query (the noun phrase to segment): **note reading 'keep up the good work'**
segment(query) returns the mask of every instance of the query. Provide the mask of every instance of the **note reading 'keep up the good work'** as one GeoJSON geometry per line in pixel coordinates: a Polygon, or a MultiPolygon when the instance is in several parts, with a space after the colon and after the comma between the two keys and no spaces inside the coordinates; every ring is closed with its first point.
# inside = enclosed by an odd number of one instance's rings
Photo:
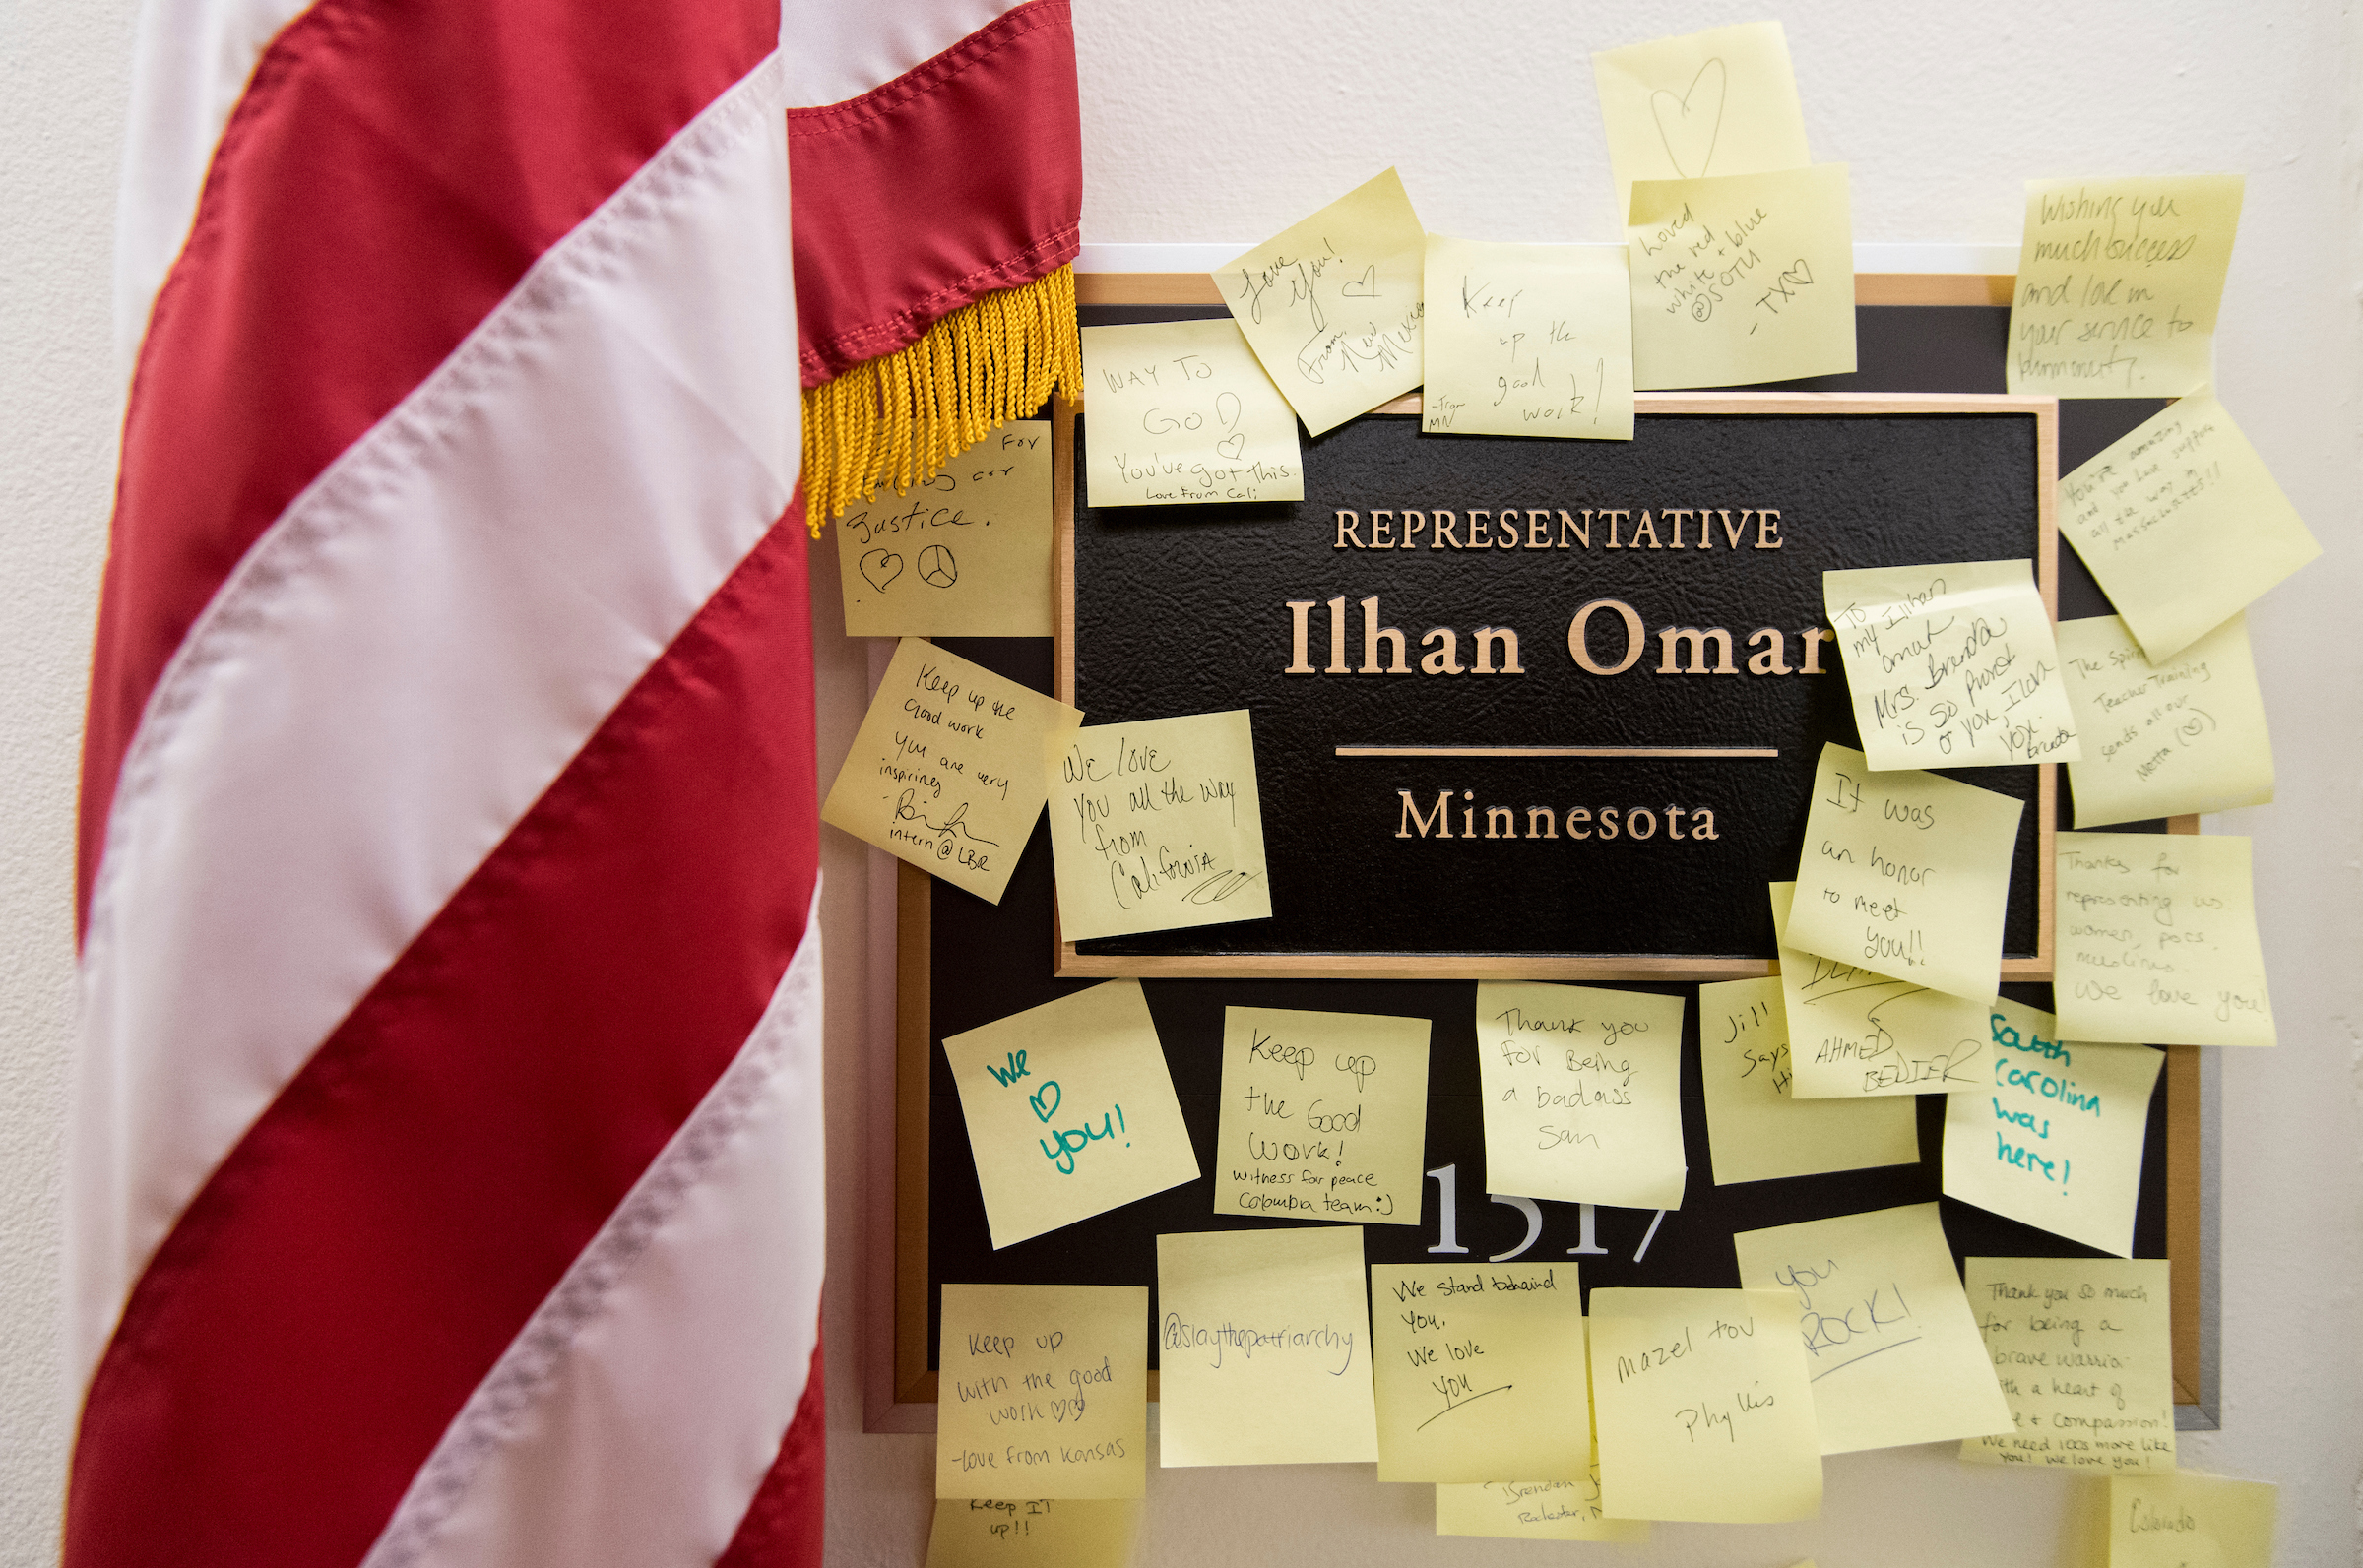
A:
{"type": "Polygon", "coordinates": [[[1088,403],[1084,424],[1088,500],[1095,507],[1302,500],[1303,470],[1295,416],[1233,321],[1203,320],[1090,327],[1081,330],[1088,403]]]}
{"type": "Polygon", "coordinates": [[[1148,1293],[1145,1287],[1060,1285],[946,1285],[942,1286],[936,1493],[940,1497],[1135,1498],[1145,1493],[1146,1338],[1148,1293]]]}
{"type": "Polygon", "coordinates": [[[1431,234],[1427,243],[1423,431],[1434,433],[1629,440],[1634,436],[1629,260],[1623,253],[1595,248],[1486,243],[1431,234]]]}
{"type": "Polygon", "coordinates": [[[1214,1212],[1349,1223],[1419,1224],[1431,1026],[1426,1019],[1273,1009],[1226,1008],[1214,1212]]]}

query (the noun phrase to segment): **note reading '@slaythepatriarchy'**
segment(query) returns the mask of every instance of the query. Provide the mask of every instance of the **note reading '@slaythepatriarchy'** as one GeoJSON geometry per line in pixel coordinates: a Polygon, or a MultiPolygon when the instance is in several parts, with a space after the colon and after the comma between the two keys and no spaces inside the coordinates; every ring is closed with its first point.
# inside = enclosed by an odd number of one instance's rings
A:
{"type": "Polygon", "coordinates": [[[2073,833],[2058,835],[2056,896],[2058,946],[2054,989],[2060,1032],[2072,1040],[2271,1046],[2276,1038],[2257,928],[2249,839],[2231,836],[2073,833]]]}
{"type": "Polygon", "coordinates": [[[2274,767],[2263,700],[2243,614],[2235,616],[2170,659],[2149,661],[2117,615],[2060,623],[2059,641],[2070,698],[2086,740],[2084,758],[2069,766],[2077,827],[2086,828],[2267,803],[2273,798],[2274,767]]]}
{"type": "Polygon", "coordinates": [[[1094,507],[1302,500],[1303,470],[1295,415],[1232,320],[1202,320],[1089,327],[1080,330],[1088,400],[1083,423],[1087,500],[1094,507]]]}
{"type": "Polygon", "coordinates": [[[936,1493],[938,1497],[1137,1498],[1145,1493],[1145,1438],[1147,1289],[1139,1286],[945,1283],[941,1291],[936,1493]]]}
{"type": "Polygon", "coordinates": [[[1050,420],[1013,420],[947,461],[937,472],[901,497],[885,489],[848,509],[835,523],[848,636],[1051,636],[1054,630],[1051,601],[1052,489],[1050,420]]]}
{"type": "Polygon", "coordinates": [[[1417,1225],[1420,1222],[1431,1025],[1427,1019],[1232,1006],[1225,1011],[1214,1212],[1281,1219],[1417,1225]]]}
{"type": "Polygon", "coordinates": [[[1423,430],[1430,433],[1630,440],[1634,432],[1629,257],[1602,247],[1517,245],[1465,240],[1431,234],[1427,246],[1423,430]]]}
{"type": "Polygon", "coordinates": [[[1627,232],[1631,266],[1634,385],[1641,389],[1717,387],[1851,372],[1856,366],[1853,249],[1846,166],[1822,165],[1764,173],[1634,183],[1627,232]]]}
{"type": "Polygon", "coordinates": [[[2172,1471],[2176,1460],[2169,1304],[2171,1265],[2165,1260],[1969,1257],[1964,1260],[1964,1288],[2014,1421],[2013,1431],[1963,1440],[1959,1458],[1972,1463],[2101,1472],[2172,1471]]]}

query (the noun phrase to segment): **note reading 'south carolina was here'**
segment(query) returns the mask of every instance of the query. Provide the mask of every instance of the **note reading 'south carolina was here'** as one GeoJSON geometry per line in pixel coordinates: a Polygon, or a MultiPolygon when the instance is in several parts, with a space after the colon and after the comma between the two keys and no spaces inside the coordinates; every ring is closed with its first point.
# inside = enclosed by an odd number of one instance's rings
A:
{"type": "Polygon", "coordinates": [[[1472,1483],[1507,1474],[1572,1482],[1588,1478],[1591,1445],[1581,1294],[1574,1263],[1462,1263],[1373,1265],[1371,1271],[1381,1480],[1472,1483]]]}
{"type": "Polygon", "coordinates": [[[1148,1293],[1145,1287],[1054,1285],[946,1285],[942,1286],[936,1492],[939,1497],[1137,1498],[1145,1493],[1146,1338],[1148,1293]]]}
{"type": "Polygon", "coordinates": [[[1679,1209],[1687,1178],[1680,1108],[1683,997],[1545,983],[1481,982],[1477,988],[1477,1028],[1489,1183],[1495,1191],[1534,1198],[1653,1209],[1679,1209]]]}
{"type": "Polygon", "coordinates": [[[1054,630],[1051,603],[1052,496],[1051,428],[1048,420],[1014,420],[995,429],[904,496],[881,492],[846,510],[836,525],[847,633],[851,636],[1051,636],[1054,630]]]}
{"type": "Polygon", "coordinates": [[[935,1508],[924,1568],[1129,1568],[1139,1528],[1141,1504],[1137,1499],[1107,1500],[940,1498],[935,1508]]]}
{"type": "Polygon", "coordinates": [[[1634,183],[1627,231],[1631,267],[1634,385],[1641,389],[1716,387],[1852,372],[1856,363],[1853,253],[1845,165],[1823,165],[1746,175],[1634,183]]]}
{"type": "Polygon", "coordinates": [[[2060,623],[2059,642],[2070,698],[2086,740],[2084,758],[2069,766],[2077,828],[2226,810],[2269,802],[2273,797],[2274,770],[2263,700],[2243,615],[2236,615],[2170,659],[2151,663],[2116,615],[2060,623]]]}
{"type": "Polygon", "coordinates": [[[2060,1032],[2075,1041],[2273,1046],[2276,1037],[2256,923],[2249,840],[2242,836],[2059,834],[2056,853],[2057,954],[2054,989],[2060,1032]]]}
{"type": "Polygon", "coordinates": [[[1768,884],[1781,973],[1778,977],[1789,1022],[1792,1076],[1787,1092],[1797,1099],[1977,1093],[1986,1085],[1991,1047],[1984,1004],[1845,963],[1809,954],[1788,945],[1785,934],[1793,904],[1795,883],[1768,884]]]}
{"type": "Polygon", "coordinates": [[[1799,96],[1781,24],[1769,21],[1719,28],[1597,52],[1592,56],[1620,221],[1629,211],[1631,186],[1635,180],[1682,180],[1802,167],[1811,162],[1799,96]]]}
{"type": "Polygon", "coordinates": [[[1959,1458],[1972,1463],[2091,1471],[2172,1471],[2176,1455],[2170,1330],[2170,1263],[2160,1260],[1970,1257],[1964,1260],[1964,1287],[2015,1424],[2010,1433],[1963,1440],[1959,1458]]]}
{"type": "Polygon", "coordinates": [[[1095,507],[1302,500],[1303,471],[1296,417],[1232,320],[1200,320],[1082,328],[1081,338],[1088,402],[1083,425],[1088,502],[1095,507]]]}
{"type": "Polygon", "coordinates": [[[1426,243],[1424,432],[1628,440],[1633,437],[1630,291],[1628,255],[1604,248],[1489,243],[1430,234],[1426,243]]]}
{"type": "Polygon", "coordinates": [[[1415,1225],[1420,1223],[1431,1024],[1423,1018],[1231,1007],[1225,1015],[1214,1213],[1264,1217],[1415,1225]]]}
{"type": "Polygon", "coordinates": [[[1868,1099],[1791,1098],[1792,1055],[1781,975],[1700,985],[1701,1074],[1714,1182],[1728,1184],[1918,1161],[1914,1104],[1899,1096],[1868,1099]]]}
{"type": "Polygon", "coordinates": [[[2109,1481],[2109,1568],[2271,1568],[2278,1489],[2269,1483],[2241,1480],[2190,1471],[2170,1471],[2156,1474],[2113,1475],[2109,1481]]]}

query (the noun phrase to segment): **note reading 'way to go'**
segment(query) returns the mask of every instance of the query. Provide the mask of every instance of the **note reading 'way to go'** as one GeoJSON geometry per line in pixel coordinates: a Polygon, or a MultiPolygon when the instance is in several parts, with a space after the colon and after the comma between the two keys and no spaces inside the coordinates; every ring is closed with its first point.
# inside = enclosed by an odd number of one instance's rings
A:
{"type": "Polygon", "coordinates": [[[1648,1521],[1610,1519],[1602,1509],[1598,1465],[1595,1459],[1581,1481],[1501,1481],[1462,1484],[1439,1484],[1437,1488],[1437,1535],[1557,1540],[1591,1540],[1642,1543],[1650,1537],[1648,1521]]]}
{"type": "Polygon", "coordinates": [[[2053,1015],[2007,1000],[1996,1001],[1990,1018],[1996,1052],[1991,1085],[1983,1093],[1955,1095],[1948,1100],[1943,1160],[1943,1189],[1947,1195],[2122,1257],[2130,1256],[2150,1099],[2164,1058],[2148,1045],[2063,1042],[2053,1015]]]}
{"type": "Polygon", "coordinates": [[[1779,22],[1770,21],[1720,28],[1598,52],[1592,56],[1621,221],[1629,212],[1633,181],[1691,179],[1803,167],[1810,157],[1791,61],[1779,22]]]}
{"type": "Polygon", "coordinates": [[[1110,981],[944,1039],[943,1048],[958,1090],[991,1236],[996,1249],[1196,1178],[1199,1171],[1156,1032],[1138,980],[1110,981]]]}
{"type": "Polygon", "coordinates": [[[924,1568],[1129,1568],[1139,1528],[1141,1504],[1136,1500],[1003,1499],[999,1500],[943,1498],[936,1505],[924,1568]]]}
{"type": "Polygon", "coordinates": [[[1583,1313],[1574,1264],[1467,1263],[1372,1266],[1371,1283],[1381,1480],[1472,1483],[1507,1474],[1573,1482],[1588,1478],[1591,1451],[1583,1313]]]}
{"type": "Polygon", "coordinates": [[[2057,836],[2058,948],[2054,989],[2061,1033],[2075,1040],[2267,1046],[2277,1043],[2256,924],[2249,840],[2244,837],[2076,833],[2057,836]]]}
{"type": "Polygon", "coordinates": [[[2110,1523],[2108,1568],[2271,1568],[2278,1489],[2269,1483],[2239,1480],[2186,1470],[2155,1474],[2112,1475],[2109,1482],[2110,1523]]]}
{"type": "Polygon", "coordinates": [[[1094,507],[1302,500],[1303,472],[1295,416],[1232,320],[1200,320],[1082,328],[1081,337],[1088,404],[1084,423],[1088,500],[1094,507]]]}
{"type": "Polygon", "coordinates": [[[1842,652],[1854,714],[1874,770],[1958,768],[2075,760],[2081,755],[2050,620],[2026,560],[1829,571],[1824,574],[1824,602],[1842,652]]]}
{"type": "Polygon", "coordinates": [[[1149,1298],[1145,1287],[1054,1285],[946,1285],[942,1286],[936,1494],[940,1497],[1135,1498],[1145,1493],[1146,1330],[1149,1298]]]}
{"type": "Polygon", "coordinates": [[[1018,420],[1002,425],[953,458],[910,493],[897,498],[884,491],[845,511],[836,524],[847,633],[851,636],[1051,636],[1054,630],[1051,603],[1052,496],[1051,428],[1048,420],[1018,420]]]}
{"type": "Polygon", "coordinates": [[[2069,766],[2078,828],[2224,810],[2272,800],[2274,777],[2269,735],[2243,614],[2235,616],[2168,660],[2149,662],[2119,617],[2107,616],[2060,623],[2059,643],[2070,699],[2085,741],[2084,757],[2069,766]]]}
{"type": "MultiPolygon", "coordinates": [[[[1797,1099],[1978,1093],[1986,1086],[1992,1050],[1984,1004],[1790,947],[1783,934],[1777,949],[1781,972],[1778,978],[1790,1026],[1792,1079],[1786,1091],[1797,1099]]],[[[1773,883],[1769,891],[1776,934],[1785,932],[1793,905],[1795,883],[1773,883]]]]}
{"type": "Polygon", "coordinates": [[[1043,806],[1046,789],[1038,765],[1046,741],[1073,730],[1083,717],[1078,711],[913,637],[899,645],[822,809],[823,820],[985,900],[997,905],[1043,806]]]}
{"type": "Polygon", "coordinates": [[[1801,1313],[1800,1331],[1809,1366],[1822,1453],[1831,1454],[2009,1431],[2012,1419],[1960,1284],[1934,1203],[1738,1233],[1733,1237],[1744,1286],[1789,1289],[1801,1313]]]}
{"type": "Polygon", "coordinates": [[[1419,1224],[1431,1025],[1427,1019],[1256,1008],[1226,1008],[1214,1213],[1353,1223],[1419,1224]]]}
{"type": "Polygon", "coordinates": [[[1914,1104],[1898,1096],[1872,1099],[1792,1098],[1792,1050],[1781,975],[1700,985],[1701,1074],[1714,1182],[1728,1184],[1918,1161],[1914,1104]]]}
{"type": "Polygon", "coordinates": [[[1630,289],[1628,255],[1604,248],[1488,243],[1431,234],[1427,239],[1423,425],[1425,432],[1629,440],[1633,436],[1630,289]]]}
{"type": "Polygon", "coordinates": [[[1498,1192],[1534,1198],[1653,1209],[1679,1209],[1687,1177],[1680,1109],[1683,997],[1542,983],[1481,982],[1477,988],[1477,1026],[1489,1184],[1498,1192]]]}
{"type": "Polygon", "coordinates": [[[1421,384],[1425,232],[1393,167],[1210,275],[1228,307],[1268,373],[1310,433],[1316,436],[1421,384]]]}
{"type": "Polygon", "coordinates": [[[2162,1259],[1965,1258],[1964,1286],[2016,1428],[2009,1433],[1963,1440],[1959,1458],[1972,1463],[2108,1472],[2173,1470],[2176,1452],[2170,1334],[2170,1264],[2162,1259]]]}

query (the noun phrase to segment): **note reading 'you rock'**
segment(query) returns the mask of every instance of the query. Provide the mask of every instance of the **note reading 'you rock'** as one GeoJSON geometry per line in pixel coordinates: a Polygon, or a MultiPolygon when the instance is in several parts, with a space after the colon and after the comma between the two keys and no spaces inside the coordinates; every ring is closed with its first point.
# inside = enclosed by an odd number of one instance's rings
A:
{"type": "Polygon", "coordinates": [[[942,1286],[936,1492],[939,1497],[1137,1498],[1145,1493],[1146,1335],[1149,1296],[1146,1287],[1055,1285],[946,1285],[942,1286]]]}
{"type": "Polygon", "coordinates": [[[1431,1026],[1427,1019],[1272,1009],[1226,1008],[1214,1213],[1414,1225],[1420,1223],[1431,1026]]]}

